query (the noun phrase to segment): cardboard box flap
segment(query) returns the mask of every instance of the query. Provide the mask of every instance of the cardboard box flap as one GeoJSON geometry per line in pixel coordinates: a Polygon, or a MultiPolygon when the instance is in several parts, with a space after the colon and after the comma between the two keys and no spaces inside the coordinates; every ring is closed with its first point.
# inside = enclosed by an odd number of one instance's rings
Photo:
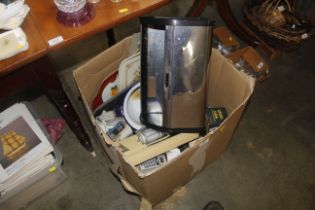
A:
{"type": "Polygon", "coordinates": [[[244,104],[247,99],[253,92],[255,83],[255,79],[251,77],[246,74],[235,69],[232,63],[225,59],[217,50],[213,49],[211,57],[209,78],[208,89],[208,104],[214,107],[219,106],[224,106],[227,110],[229,114],[241,104],[244,104]],[[230,70],[231,68],[236,70],[235,71],[230,70]],[[212,69],[216,69],[216,71],[212,71],[212,69]]]}
{"type": "MultiPolygon", "coordinates": [[[[153,173],[148,176],[144,177],[139,177],[137,173],[135,173],[134,168],[126,162],[122,162],[125,175],[128,177],[128,181],[136,188],[138,192],[141,192],[141,195],[149,200],[152,204],[156,204],[156,203],[161,201],[161,199],[166,198],[171,195],[174,189],[177,189],[184,185],[190,178],[191,173],[192,174],[193,170],[189,165],[187,168],[186,162],[188,161],[187,157],[190,155],[182,155],[178,157],[177,161],[173,161],[166,165],[160,170],[158,170],[158,173],[153,173]]],[[[193,153],[195,151],[190,149],[189,153],[193,153]]]]}
{"type": "Polygon", "coordinates": [[[109,75],[115,71],[117,71],[120,63],[129,54],[128,50],[132,40],[131,37],[127,37],[124,41],[120,42],[116,45],[101,53],[74,71],[73,75],[76,81],[78,87],[81,93],[84,97],[88,105],[91,106],[92,103],[95,97],[98,92],[103,80],[109,75]]]}
{"type": "Polygon", "coordinates": [[[129,181],[137,190],[139,192],[154,205],[170,196],[175,191],[186,184],[188,179],[189,180],[204,169],[207,165],[220,157],[227,147],[245,107],[245,103],[241,107],[234,111],[232,115],[227,118],[220,126],[216,132],[207,134],[203,139],[199,139],[192,147],[186,150],[179,156],[153,173],[151,173],[144,177],[139,176],[134,167],[123,161],[122,163],[125,174],[129,181]]]}
{"type": "Polygon", "coordinates": [[[249,46],[248,46],[231,53],[226,57],[229,59],[234,63],[238,62],[241,58],[247,62],[249,66],[255,70],[257,72],[263,72],[268,70],[269,68],[269,66],[258,52],[253,48],[249,46]]]}
{"type": "Polygon", "coordinates": [[[246,47],[242,48],[234,52],[233,52],[226,56],[226,57],[232,61],[234,63],[238,62],[241,58],[243,54],[247,51],[247,49],[249,48],[246,47]]]}

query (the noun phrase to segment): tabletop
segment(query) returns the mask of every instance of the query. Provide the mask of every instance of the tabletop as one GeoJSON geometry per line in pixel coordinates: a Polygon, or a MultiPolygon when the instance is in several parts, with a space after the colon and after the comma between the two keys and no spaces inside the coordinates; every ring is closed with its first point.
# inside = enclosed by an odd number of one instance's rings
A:
{"type": "Polygon", "coordinates": [[[46,54],[47,48],[47,46],[42,38],[30,16],[28,15],[25,19],[21,27],[25,33],[27,37],[27,39],[29,46],[28,50],[27,50],[16,55],[10,58],[5,59],[1,61],[0,62],[0,76],[3,76],[20,67],[37,59],[42,56],[46,54]]]}
{"type": "Polygon", "coordinates": [[[52,0],[39,1],[37,0],[25,0],[31,9],[30,13],[36,24],[44,40],[47,44],[49,50],[58,49],[70,43],[81,40],[87,37],[97,33],[114,27],[133,18],[138,17],[159,8],[168,3],[171,0],[123,0],[118,3],[114,3],[109,0],[101,0],[97,3],[93,4],[95,8],[95,17],[87,23],[78,27],[73,27],[65,26],[57,21],[56,17],[57,15],[57,9],[52,0]],[[58,38],[62,38],[62,41],[58,42],[58,44],[52,46],[48,45],[48,41],[58,38]]]}
{"type": "Polygon", "coordinates": [[[81,40],[99,32],[112,28],[122,23],[145,14],[163,6],[170,2],[170,0],[123,0],[118,3],[114,3],[109,0],[101,0],[97,3],[92,5],[95,7],[95,17],[89,22],[82,26],[73,28],[74,27],[65,26],[59,23],[56,18],[57,13],[57,9],[52,0],[39,1],[37,0],[26,0],[26,4],[31,8],[30,12],[25,19],[21,27],[26,34],[29,45],[29,49],[10,58],[0,61],[0,76],[2,77],[16,69],[37,59],[47,54],[49,50],[59,49],[70,43],[81,40]],[[48,41],[57,37],[62,37],[63,41],[53,46],[48,45],[48,41]]]}

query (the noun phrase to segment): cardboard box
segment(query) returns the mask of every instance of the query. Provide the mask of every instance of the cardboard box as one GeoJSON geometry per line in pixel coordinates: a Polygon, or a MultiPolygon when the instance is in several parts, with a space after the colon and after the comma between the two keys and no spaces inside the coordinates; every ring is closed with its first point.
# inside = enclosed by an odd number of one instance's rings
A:
{"type": "Polygon", "coordinates": [[[96,121],[91,110],[91,106],[94,99],[104,78],[118,69],[119,63],[130,54],[129,48],[132,42],[132,38],[128,37],[95,57],[74,71],[74,76],[84,104],[92,123],[94,124],[104,149],[113,162],[112,170],[121,181],[124,187],[128,190],[138,194],[154,205],[164,200],[171,195],[204,169],[208,165],[222,155],[227,147],[242,115],[244,109],[254,89],[255,79],[235,69],[231,61],[227,59],[214,49],[212,50],[211,61],[209,65],[207,103],[214,107],[225,107],[229,115],[214,132],[208,133],[203,137],[198,138],[191,147],[187,149],[179,156],[153,172],[148,174],[143,174],[124,159],[122,153],[117,146],[117,143],[111,141],[107,135],[97,126],[96,121]]]}
{"type": "Polygon", "coordinates": [[[254,77],[259,81],[263,81],[264,80],[268,77],[270,76],[269,70],[269,66],[267,63],[257,51],[253,48],[249,46],[240,49],[234,52],[233,52],[226,56],[229,59],[235,64],[240,67],[239,68],[239,69],[250,75],[254,77]],[[236,64],[240,62],[242,63],[240,64],[236,64]]]}
{"type": "Polygon", "coordinates": [[[213,32],[214,40],[218,42],[217,45],[219,46],[215,46],[223,55],[227,55],[236,50],[239,49],[240,45],[238,41],[234,38],[230,31],[225,27],[224,26],[221,26],[214,28],[213,32]]]}

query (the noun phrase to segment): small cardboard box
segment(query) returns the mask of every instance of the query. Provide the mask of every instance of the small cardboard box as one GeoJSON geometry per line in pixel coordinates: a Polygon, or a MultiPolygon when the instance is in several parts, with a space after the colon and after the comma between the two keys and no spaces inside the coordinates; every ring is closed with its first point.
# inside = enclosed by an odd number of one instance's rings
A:
{"type": "Polygon", "coordinates": [[[128,37],[95,57],[74,71],[74,77],[91,121],[95,125],[96,131],[99,135],[104,149],[111,159],[113,163],[112,171],[117,175],[126,189],[138,194],[154,205],[164,200],[171,195],[199,173],[209,164],[220,157],[227,147],[242,115],[244,109],[254,89],[255,80],[246,74],[235,69],[231,61],[227,59],[214,49],[212,50],[211,61],[209,65],[207,102],[209,106],[218,107],[225,107],[229,115],[220,125],[216,130],[197,139],[191,147],[187,149],[179,156],[153,172],[145,175],[141,173],[133,166],[126,161],[114,142],[112,142],[109,138],[97,125],[91,109],[92,102],[95,97],[104,78],[117,70],[121,61],[129,55],[132,38],[128,37]]]}
{"type": "Polygon", "coordinates": [[[229,30],[225,27],[223,26],[222,26],[215,28],[213,31],[214,36],[225,46],[228,47],[238,48],[240,44],[239,43],[233,36],[229,30]]]}
{"type": "Polygon", "coordinates": [[[270,76],[269,70],[269,66],[259,53],[253,48],[249,46],[240,49],[234,52],[233,52],[226,56],[229,59],[235,64],[240,62],[243,64],[239,65],[238,65],[240,69],[241,70],[250,75],[254,77],[259,81],[262,81],[266,79],[266,78],[270,76]]]}
{"type": "Polygon", "coordinates": [[[238,49],[239,49],[240,45],[238,41],[234,38],[230,31],[225,27],[223,26],[218,26],[220,27],[216,27],[213,31],[214,39],[218,42],[218,46],[215,46],[215,48],[218,48],[221,53],[225,55],[227,55],[232,52],[238,49]]]}

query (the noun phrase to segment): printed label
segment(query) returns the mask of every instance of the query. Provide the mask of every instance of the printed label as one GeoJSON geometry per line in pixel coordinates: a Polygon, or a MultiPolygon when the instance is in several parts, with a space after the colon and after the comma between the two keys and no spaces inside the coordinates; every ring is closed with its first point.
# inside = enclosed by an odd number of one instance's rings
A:
{"type": "Polygon", "coordinates": [[[278,6],[278,10],[279,12],[283,12],[285,10],[284,6],[278,6]]]}
{"type": "Polygon", "coordinates": [[[119,9],[119,13],[123,13],[128,12],[128,9],[126,8],[121,8],[123,9],[119,9]]]}
{"type": "Polygon", "coordinates": [[[49,172],[51,173],[55,171],[56,171],[57,168],[55,167],[57,166],[53,166],[49,168],[49,172]]]}
{"type": "Polygon", "coordinates": [[[306,33],[305,33],[301,35],[301,38],[304,39],[308,38],[308,34],[306,33]]]}
{"type": "Polygon", "coordinates": [[[261,62],[257,65],[258,70],[259,69],[263,68],[264,64],[265,63],[261,62]]]}
{"type": "Polygon", "coordinates": [[[49,46],[54,46],[64,41],[63,37],[62,36],[58,36],[48,41],[49,46]]]}

